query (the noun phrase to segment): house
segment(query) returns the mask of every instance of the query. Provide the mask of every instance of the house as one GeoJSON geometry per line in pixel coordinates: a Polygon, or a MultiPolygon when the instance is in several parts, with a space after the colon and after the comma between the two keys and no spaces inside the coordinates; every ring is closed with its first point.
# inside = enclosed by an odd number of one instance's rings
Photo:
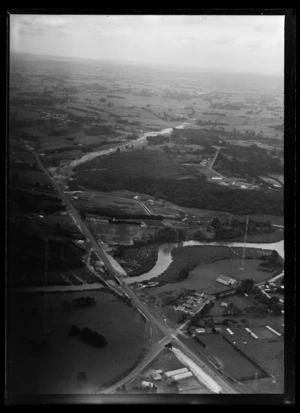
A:
{"type": "Polygon", "coordinates": [[[220,275],[216,280],[217,282],[227,285],[232,285],[237,282],[236,281],[236,280],[232,278],[222,275],[220,275]]]}
{"type": "Polygon", "coordinates": [[[202,333],[205,333],[206,331],[206,329],[204,328],[197,328],[196,327],[195,332],[200,334],[202,333]]]}
{"type": "Polygon", "coordinates": [[[151,375],[152,379],[156,381],[161,380],[162,378],[162,370],[155,370],[151,375]]]}
{"type": "Polygon", "coordinates": [[[154,386],[154,384],[152,382],[142,381],[141,386],[143,388],[153,388],[154,386]]]}
{"type": "Polygon", "coordinates": [[[219,305],[222,307],[228,307],[228,303],[224,302],[223,302],[219,305]]]}

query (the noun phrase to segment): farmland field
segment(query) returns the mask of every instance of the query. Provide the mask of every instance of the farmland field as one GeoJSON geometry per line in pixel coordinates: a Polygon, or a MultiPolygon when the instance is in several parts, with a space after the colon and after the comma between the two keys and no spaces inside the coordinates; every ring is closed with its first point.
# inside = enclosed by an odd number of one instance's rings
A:
{"type": "Polygon", "coordinates": [[[202,334],[200,337],[201,341],[205,343],[208,347],[204,351],[206,355],[209,355],[216,359],[221,365],[221,369],[227,374],[231,377],[237,380],[243,380],[243,378],[247,378],[255,375],[255,373],[259,373],[259,369],[256,368],[251,362],[241,355],[228,343],[223,339],[222,335],[218,334],[202,334]]]}
{"type": "Polygon", "coordinates": [[[121,374],[132,366],[147,344],[148,331],[139,313],[134,311],[109,293],[99,291],[95,292],[49,294],[47,299],[48,309],[46,332],[43,318],[44,304],[44,294],[17,294],[12,296],[9,305],[10,326],[8,332],[8,381],[11,393],[32,394],[74,394],[81,391],[90,393],[103,384],[121,374]],[[77,337],[68,336],[69,327],[74,324],[80,328],[88,327],[104,335],[108,343],[107,347],[98,349],[83,342],[77,337]],[[94,297],[96,301],[96,306],[83,309],[74,308],[69,311],[62,311],[62,301],[69,301],[82,296],[94,297]],[[44,354],[35,353],[30,342],[40,343],[47,340],[49,350],[44,354]],[[85,372],[87,376],[87,387],[82,389],[78,385],[76,378],[79,372],[85,372]],[[36,306],[36,315],[31,311],[36,306]],[[28,375],[30,371],[30,381],[28,375]]]}
{"type": "Polygon", "coordinates": [[[136,201],[129,198],[116,196],[111,196],[95,191],[75,191],[70,193],[74,197],[78,197],[74,199],[74,204],[79,208],[88,212],[88,211],[101,213],[101,210],[108,211],[115,211],[121,214],[145,214],[144,209],[136,201]]]}
{"type": "Polygon", "coordinates": [[[117,224],[110,224],[100,223],[94,222],[89,219],[90,223],[89,224],[100,239],[104,242],[114,244],[125,244],[129,245],[132,244],[132,239],[139,236],[143,230],[137,225],[117,224]]]}
{"type": "Polygon", "coordinates": [[[230,336],[229,334],[226,335],[230,341],[235,341],[237,346],[249,357],[256,361],[268,374],[275,376],[275,383],[269,382],[269,390],[265,392],[283,393],[284,389],[283,387],[284,373],[284,345],[283,338],[272,335],[274,337],[255,340],[246,332],[241,329],[233,329],[234,335],[230,336]],[[247,342],[246,346],[243,342],[246,336],[247,342]]]}

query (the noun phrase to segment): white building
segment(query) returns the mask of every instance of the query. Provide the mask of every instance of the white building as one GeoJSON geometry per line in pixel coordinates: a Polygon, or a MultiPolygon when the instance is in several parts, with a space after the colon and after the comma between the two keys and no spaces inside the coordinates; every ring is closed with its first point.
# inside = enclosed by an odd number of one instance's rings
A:
{"type": "Polygon", "coordinates": [[[141,386],[143,388],[153,388],[154,386],[154,384],[152,382],[142,381],[141,386]]]}
{"type": "Polygon", "coordinates": [[[190,371],[186,371],[188,372],[185,372],[178,374],[174,376],[173,377],[174,380],[179,381],[188,377],[194,376],[193,375],[190,371]]]}
{"type": "Polygon", "coordinates": [[[185,368],[183,368],[171,371],[165,373],[166,377],[172,377],[179,374],[183,373],[188,372],[188,370],[185,366],[185,368]]]}
{"type": "Polygon", "coordinates": [[[236,280],[232,278],[222,275],[220,275],[216,280],[217,282],[227,285],[232,285],[236,283],[236,280]]]}

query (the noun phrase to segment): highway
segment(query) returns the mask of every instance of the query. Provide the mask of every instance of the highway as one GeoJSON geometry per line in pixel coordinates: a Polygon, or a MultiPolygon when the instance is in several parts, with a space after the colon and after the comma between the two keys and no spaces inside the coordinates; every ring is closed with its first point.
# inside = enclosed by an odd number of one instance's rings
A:
{"type": "Polygon", "coordinates": [[[212,161],[209,167],[212,171],[213,170],[213,166],[216,160],[221,148],[218,148],[214,157],[212,160],[212,161]]]}
{"type": "MultiPolygon", "coordinates": [[[[217,374],[217,370],[214,371],[212,367],[210,367],[190,350],[177,336],[180,331],[171,329],[154,308],[149,308],[139,299],[131,288],[124,282],[123,277],[116,269],[116,268],[113,264],[113,257],[109,258],[94,237],[83,221],[80,215],[72,203],[70,199],[49,173],[40,160],[36,153],[32,151],[40,167],[50,179],[54,187],[69,210],[76,223],[80,228],[82,233],[90,242],[98,258],[103,261],[109,271],[118,282],[123,290],[131,299],[136,308],[146,317],[152,326],[156,326],[165,336],[163,340],[150,349],[150,351],[145,357],[143,361],[131,374],[121,381],[124,385],[124,380],[127,381],[135,374],[142,369],[161,351],[164,346],[164,344],[173,339],[186,355],[192,359],[197,365],[205,370],[207,374],[211,375],[214,379],[222,388],[224,393],[232,394],[237,392],[234,388],[229,385],[224,379],[217,374]]],[[[120,387],[120,382],[116,385],[120,387]]]]}

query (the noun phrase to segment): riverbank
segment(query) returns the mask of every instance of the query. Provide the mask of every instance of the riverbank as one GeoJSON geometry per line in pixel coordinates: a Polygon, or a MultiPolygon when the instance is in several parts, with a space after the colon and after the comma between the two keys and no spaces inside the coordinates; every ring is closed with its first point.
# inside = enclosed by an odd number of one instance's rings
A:
{"type": "MultiPolygon", "coordinates": [[[[138,283],[149,280],[158,282],[162,285],[172,281],[163,279],[162,274],[171,269],[177,271],[171,265],[174,261],[176,251],[181,251],[186,257],[176,273],[173,272],[173,276],[177,277],[181,269],[192,263],[191,258],[195,259],[196,264],[202,261],[207,262],[216,260],[225,259],[221,252],[227,251],[227,258],[232,258],[232,254],[234,254],[234,258],[239,258],[241,260],[244,246],[244,242],[208,242],[210,243],[199,241],[184,241],[186,242],[174,243],[164,243],[159,246],[157,262],[153,268],[148,272],[136,277],[129,277],[124,281],[128,284],[138,283]],[[188,258],[188,254],[182,252],[191,247],[199,247],[196,249],[200,255],[188,258]]],[[[253,259],[263,254],[270,254],[271,250],[276,250],[282,259],[284,259],[284,241],[280,241],[275,243],[246,243],[246,257],[250,255],[250,251],[253,259]]]]}
{"type": "Polygon", "coordinates": [[[157,261],[158,255],[158,244],[150,244],[145,246],[135,247],[119,247],[117,251],[118,251],[115,257],[130,277],[134,277],[139,276],[150,271],[155,265],[157,261]]]}
{"type": "MultiPolygon", "coordinates": [[[[283,228],[276,228],[274,232],[266,233],[262,233],[248,234],[247,237],[247,243],[272,243],[282,241],[284,238],[284,232],[283,228]]],[[[233,238],[219,240],[217,241],[224,242],[244,242],[244,236],[241,236],[233,238]]]]}
{"type": "MultiPolygon", "coordinates": [[[[226,246],[221,246],[217,247],[213,246],[188,246],[183,248],[176,248],[172,250],[172,263],[159,277],[160,285],[168,283],[175,283],[180,281],[180,271],[187,266],[195,264],[196,266],[216,263],[219,273],[221,270],[225,260],[234,260],[236,264],[241,263],[243,252],[243,248],[234,248],[226,246]],[[221,266],[217,263],[220,261],[224,262],[221,266]]],[[[262,251],[254,249],[247,249],[245,259],[254,259],[262,255],[262,251]]],[[[219,274],[216,273],[216,279],[219,274]]]]}

